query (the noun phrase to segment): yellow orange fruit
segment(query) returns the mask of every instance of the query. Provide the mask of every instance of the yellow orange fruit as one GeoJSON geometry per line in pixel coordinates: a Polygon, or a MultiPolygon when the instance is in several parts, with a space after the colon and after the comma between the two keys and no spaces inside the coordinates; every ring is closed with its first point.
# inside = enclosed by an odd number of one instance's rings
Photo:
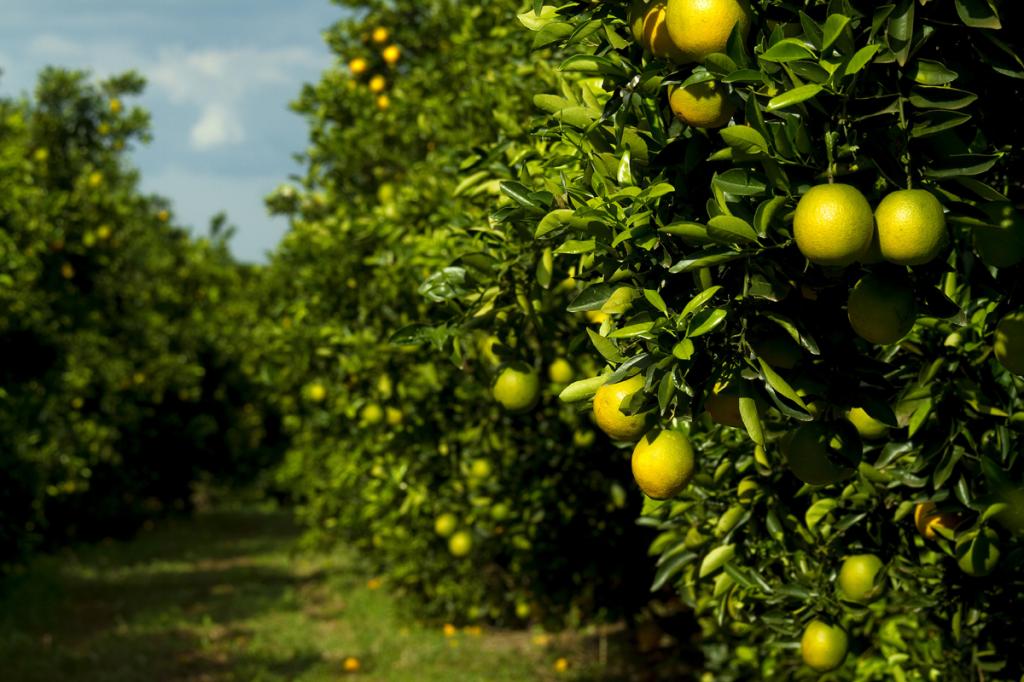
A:
{"type": "Polygon", "coordinates": [[[644,384],[644,378],[639,374],[628,379],[612,384],[605,384],[598,389],[593,399],[593,412],[597,425],[607,434],[614,439],[622,441],[634,441],[640,438],[646,430],[646,414],[625,415],[620,408],[622,402],[641,389],[644,384]]]}
{"type": "Polygon", "coordinates": [[[321,384],[317,382],[309,385],[307,388],[307,397],[314,402],[319,402],[325,399],[326,395],[326,388],[321,384]]]}
{"type": "Polygon", "coordinates": [[[385,27],[376,27],[371,34],[371,38],[374,43],[381,44],[388,41],[390,35],[389,30],[385,27]]]}
{"type": "Polygon", "coordinates": [[[916,189],[894,191],[885,196],[876,208],[875,215],[880,252],[884,259],[893,263],[910,266],[928,263],[938,255],[946,241],[946,221],[941,203],[929,191],[916,189]]]}
{"type": "Polygon", "coordinates": [[[940,511],[934,502],[928,501],[916,505],[914,513],[915,526],[920,534],[927,540],[934,540],[939,537],[938,528],[954,531],[962,522],[962,518],[954,513],[940,511]]]}
{"type": "Polygon", "coordinates": [[[751,11],[747,0],[668,0],[666,8],[666,22],[669,35],[681,54],[681,62],[701,62],[710,54],[725,52],[729,36],[738,24],[741,35],[745,38],[750,28],[751,20],[751,11]]]}
{"type": "Polygon", "coordinates": [[[684,56],[672,40],[668,32],[666,21],[666,2],[659,1],[649,4],[643,14],[640,43],[649,53],[658,58],[681,61],[684,56]]]}
{"type": "Polygon", "coordinates": [[[695,469],[694,449],[686,435],[677,431],[662,430],[652,441],[648,434],[635,445],[631,461],[632,472],[637,483],[646,495],[654,499],[662,500],[672,498],[685,487],[693,477],[695,469]]]}
{"type": "Polygon", "coordinates": [[[388,64],[392,66],[396,64],[401,59],[401,49],[396,45],[391,45],[382,50],[382,59],[388,64]]]}
{"type": "Polygon", "coordinates": [[[728,96],[728,90],[723,86],[712,81],[705,81],[683,87],[672,87],[669,91],[669,105],[675,116],[686,124],[699,128],[720,128],[727,124],[736,110],[736,106],[728,96]]]}
{"type": "Polygon", "coordinates": [[[705,409],[715,423],[736,428],[744,428],[739,405],[739,393],[731,386],[720,387],[716,386],[712,393],[705,402],[705,409]]]}
{"type": "Polygon", "coordinates": [[[814,186],[802,196],[795,211],[793,227],[794,238],[799,249],[808,260],[817,264],[829,266],[847,266],[859,258],[869,249],[874,233],[874,217],[867,199],[856,187],[838,183],[814,186]]]}
{"type": "Polygon", "coordinates": [[[383,75],[375,75],[369,80],[368,87],[371,92],[376,94],[384,91],[387,86],[387,82],[383,75]]]}
{"type": "Polygon", "coordinates": [[[351,60],[348,65],[350,71],[353,75],[358,76],[364,74],[369,69],[369,65],[366,59],[358,57],[351,60]]]}

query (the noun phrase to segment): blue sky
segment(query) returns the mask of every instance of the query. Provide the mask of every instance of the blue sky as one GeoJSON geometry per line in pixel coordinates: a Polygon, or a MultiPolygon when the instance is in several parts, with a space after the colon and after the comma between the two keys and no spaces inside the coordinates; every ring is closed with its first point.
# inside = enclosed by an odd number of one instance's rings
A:
{"type": "Polygon", "coordinates": [[[231,246],[238,259],[261,262],[288,228],[285,220],[267,216],[262,197],[301,169],[291,156],[307,147],[306,122],[286,108],[305,82],[313,82],[333,62],[320,33],[343,16],[343,9],[325,0],[0,0],[0,95],[16,95],[31,91],[38,70],[49,64],[90,70],[99,76],[135,68],[150,81],[145,95],[135,102],[151,111],[154,142],[133,152],[134,163],[142,170],[143,190],[168,196],[174,203],[176,221],[205,234],[211,215],[223,209],[238,230],[231,246]]]}

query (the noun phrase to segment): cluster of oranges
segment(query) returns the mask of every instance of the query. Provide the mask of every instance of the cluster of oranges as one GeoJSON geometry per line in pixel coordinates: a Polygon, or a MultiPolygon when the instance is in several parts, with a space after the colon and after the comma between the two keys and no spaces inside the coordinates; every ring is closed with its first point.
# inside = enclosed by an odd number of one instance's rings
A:
{"type": "MultiPolygon", "coordinates": [[[[348,64],[349,70],[353,77],[360,79],[368,76],[367,87],[376,97],[376,103],[379,109],[386,110],[390,105],[390,99],[386,91],[389,84],[387,77],[381,72],[372,73],[370,60],[362,55],[352,59],[348,64]]],[[[379,57],[386,67],[392,69],[397,65],[402,55],[401,50],[396,44],[388,44],[390,39],[390,33],[386,27],[377,27],[369,36],[371,45],[378,46],[387,45],[379,52],[379,57]]]]}

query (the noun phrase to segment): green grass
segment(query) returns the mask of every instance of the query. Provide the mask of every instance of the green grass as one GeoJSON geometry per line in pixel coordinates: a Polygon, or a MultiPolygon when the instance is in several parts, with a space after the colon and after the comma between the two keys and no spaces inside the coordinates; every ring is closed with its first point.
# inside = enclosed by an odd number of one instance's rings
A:
{"type": "Polygon", "coordinates": [[[563,636],[542,647],[530,633],[487,631],[446,636],[440,629],[414,624],[386,588],[371,589],[354,556],[344,552],[310,553],[297,550],[298,531],[284,512],[224,511],[161,523],[130,542],[107,542],[38,559],[26,572],[7,581],[0,596],[0,678],[12,682],[71,680],[78,682],[190,681],[371,680],[402,682],[630,679],[627,662],[598,666],[599,641],[591,637],[563,636]],[[562,655],[570,660],[569,672],[556,674],[553,663],[562,655]],[[350,656],[359,659],[360,671],[346,674],[343,661],[350,656]]]}

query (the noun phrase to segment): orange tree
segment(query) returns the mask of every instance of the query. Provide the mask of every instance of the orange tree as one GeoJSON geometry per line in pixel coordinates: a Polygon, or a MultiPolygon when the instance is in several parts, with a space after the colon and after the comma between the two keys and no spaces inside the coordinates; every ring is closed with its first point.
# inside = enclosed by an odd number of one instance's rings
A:
{"type": "Polygon", "coordinates": [[[207,240],[192,240],[183,228],[173,226],[166,201],[139,193],[137,173],[126,163],[125,148],[147,137],[148,115],[125,101],[143,88],[142,80],[131,73],[93,84],[84,73],[52,69],[42,72],[33,98],[0,101],[0,160],[2,175],[0,249],[0,345],[4,356],[0,375],[0,492],[6,501],[0,514],[0,565],[17,560],[39,543],[123,534],[160,509],[187,506],[192,482],[204,471],[233,475],[241,456],[263,443],[263,421],[246,402],[245,379],[225,344],[237,335],[220,325],[246,313],[245,299],[237,296],[246,275],[230,258],[221,233],[207,240]]]}
{"type": "Polygon", "coordinates": [[[467,185],[501,182],[502,202],[448,271],[461,283],[433,330],[456,346],[467,343],[478,318],[497,308],[516,329],[538,331],[550,344],[594,348],[612,371],[578,380],[561,394],[570,403],[594,398],[594,415],[609,435],[636,445],[632,464],[641,488],[667,500],[646,499],[641,524],[657,529],[655,588],[672,585],[701,620],[707,669],[719,679],[810,679],[834,669],[833,679],[1020,679],[1024,641],[1014,623],[1023,587],[1024,463],[1021,459],[1021,266],[1024,256],[1019,118],[1009,103],[1021,95],[1020,10],[1014,3],[983,0],[918,1],[640,0],[628,2],[537,4],[519,18],[533,47],[564,49],[556,85],[535,94],[534,139],[521,142],[506,168],[473,167],[467,185]],[[578,292],[558,323],[535,318],[533,303],[569,274],[578,292]],[[601,324],[582,333],[565,322],[588,311],[601,324]]]}
{"type": "MultiPolygon", "coordinates": [[[[462,182],[462,168],[495,169],[515,163],[513,140],[528,140],[519,121],[530,111],[529,83],[554,77],[544,60],[530,58],[516,30],[506,22],[514,2],[401,1],[344,3],[360,11],[325,33],[338,62],[316,84],[305,86],[294,108],[308,119],[311,140],[301,181],[280,187],[267,201],[272,210],[290,217],[291,225],[263,280],[263,323],[254,332],[264,357],[258,370],[279,410],[291,444],[277,480],[295,495],[312,540],[353,543],[393,589],[407,592],[425,615],[457,621],[552,622],[623,612],[645,593],[645,580],[629,577],[650,570],[626,551],[606,552],[608,542],[641,551],[647,539],[632,527],[640,500],[625,501],[627,478],[608,444],[596,442],[590,424],[556,396],[583,366],[565,360],[572,353],[531,328],[520,328],[501,309],[479,309],[465,344],[443,346],[445,335],[421,324],[432,301],[446,301],[466,290],[465,267],[456,265],[421,283],[479,230],[488,230],[486,215],[499,183],[462,182]]],[[[557,328],[567,325],[558,314],[570,301],[564,286],[534,298],[532,314],[557,328]]],[[[489,268],[486,254],[464,259],[489,268]]]]}

